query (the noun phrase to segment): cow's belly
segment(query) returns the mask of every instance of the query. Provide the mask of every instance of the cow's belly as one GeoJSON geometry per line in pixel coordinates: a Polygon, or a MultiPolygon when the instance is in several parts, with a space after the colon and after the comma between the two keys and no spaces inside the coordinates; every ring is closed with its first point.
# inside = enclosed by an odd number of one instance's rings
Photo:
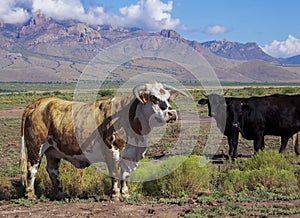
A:
{"type": "MultiPolygon", "coordinates": [[[[88,167],[91,163],[105,162],[106,158],[110,155],[112,155],[112,151],[105,146],[98,142],[94,142],[94,144],[89,146],[89,150],[84,151],[79,154],[73,153],[73,155],[71,150],[68,150],[68,152],[64,152],[60,150],[58,145],[54,138],[50,135],[49,135],[46,140],[43,144],[41,150],[41,155],[45,154],[44,153],[48,156],[59,159],[64,159],[68,161],[73,164],[76,168],[83,168],[88,167]]],[[[69,147],[72,148],[72,146],[69,147]]]]}

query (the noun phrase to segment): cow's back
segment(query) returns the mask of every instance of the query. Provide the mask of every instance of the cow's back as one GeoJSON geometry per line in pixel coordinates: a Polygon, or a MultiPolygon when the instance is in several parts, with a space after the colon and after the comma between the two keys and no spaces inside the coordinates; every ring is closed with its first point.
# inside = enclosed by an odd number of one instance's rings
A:
{"type": "Polygon", "coordinates": [[[247,99],[243,101],[249,108],[247,112],[243,114],[241,121],[243,135],[248,139],[253,139],[257,131],[263,131],[265,135],[276,135],[280,136],[285,135],[290,135],[298,129],[300,129],[300,95],[294,95],[290,96],[286,95],[270,95],[272,96],[260,97],[255,97],[247,99]]]}

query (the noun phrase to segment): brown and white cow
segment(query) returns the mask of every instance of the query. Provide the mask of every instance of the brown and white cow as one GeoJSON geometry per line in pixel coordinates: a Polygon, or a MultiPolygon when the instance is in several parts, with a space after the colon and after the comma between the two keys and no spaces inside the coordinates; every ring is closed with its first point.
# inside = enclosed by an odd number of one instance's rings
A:
{"type": "Polygon", "coordinates": [[[36,174],[40,164],[43,154],[47,159],[47,164],[46,168],[53,184],[57,199],[63,198],[64,196],[59,176],[59,168],[60,160],[64,159],[70,162],[77,168],[84,168],[94,163],[101,162],[106,162],[109,173],[112,178],[112,184],[111,197],[115,200],[129,196],[127,182],[130,172],[136,169],[139,160],[142,159],[147,147],[147,139],[149,134],[153,127],[162,126],[168,122],[177,120],[177,112],[171,108],[169,101],[173,100],[179,94],[185,95],[185,93],[174,88],[157,82],[153,82],[140,86],[136,86],[133,90],[133,94],[119,99],[115,98],[111,100],[99,101],[91,103],[83,103],[63,100],[55,97],[48,97],[42,98],[30,104],[25,108],[22,119],[22,128],[21,132],[22,138],[21,161],[22,183],[26,190],[26,196],[29,198],[35,198],[34,183],[36,174]],[[117,185],[121,181],[120,189],[117,185]]]}

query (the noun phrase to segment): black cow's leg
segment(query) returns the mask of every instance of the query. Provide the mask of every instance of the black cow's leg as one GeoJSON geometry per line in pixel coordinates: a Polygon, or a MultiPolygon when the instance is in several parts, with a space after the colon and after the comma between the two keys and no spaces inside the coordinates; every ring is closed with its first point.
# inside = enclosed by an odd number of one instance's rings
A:
{"type": "Polygon", "coordinates": [[[232,142],[233,150],[232,159],[237,158],[238,156],[237,148],[238,144],[238,141],[239,133],[238,129],[235,129],[233,132],[232,142]]]}
{"type": "Polygon", "coordinates": [[[257,153],[260,149],[264,149],[264,135],[260,133],[259,135],[258,133],[254,140],[254,153],[257,153]]]}
{"type": "Polygon", "coordinates": [[[45,153],[47,158],[47,164],[46,169],[48,173],[52,183],[54,189],[55,199],[60,200],[66,197],[66,196],[63,192],[59,174],[60,159],[56,158],[51,155],[50,155],[47,153],[45,153]]]}
{"type": "Polygon", "coordinates": [[[283,153],[281,152],[285,151],[286,147],[289,137],[286,137],[282,136],[281,139],[281,146],[279,150],[279,153],[283,153]]]}
{"type": "Polygon", "coordinates": [[[292,141],[294,146],[294,150],[297,155],[299,155],[300,154],[299,145],[298,133],[294,134],[292,137],[292,141]]]}
{"type": "Polygon", "coordinates": [[[233,158],[233,153],[234,149],[233,144],[233,140],[231,136],[227,136],[228,146],[229,144],[228,158],[231,157],[233,158]]]}

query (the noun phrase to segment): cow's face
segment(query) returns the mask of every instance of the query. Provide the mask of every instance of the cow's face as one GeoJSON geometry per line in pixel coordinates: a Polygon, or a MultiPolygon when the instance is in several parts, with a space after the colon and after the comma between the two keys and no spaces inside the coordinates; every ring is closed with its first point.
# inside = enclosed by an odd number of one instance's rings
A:
{"type": "Polygon", "coordinates": [[[209,116],[214,118],[216,121],[219,128],[223,129],[226,123],[227,111],[227,107],[224,96],[219,95],[215,94],[211,94],[207,96],[209,98],[205,99],[200,99],[198,102],[198,104],[203,105],[207,104],[208,106],[208,114],[209,116]]]}
{"type": "Polygon", "coordinates": [[[218,120],[225,116],[227,104],[226,106],[225,98],[223,96],[215,94],[211,94],[207,96],[209,98],[205,99],[200,99],[198,102],[198,104],[203,105],[208,104],[208,114],[209,116],[214,118],[217,120],[218,120]]]}
{"type": "Polygon", "coordinates": [[[137,98],[142,104],[142,112],[145,119],[149,121],[150,125],[153,127],[157,126],[161,126],[168,122],[175,121],[178,119],[177,112],[171,107],[170,102],[172,100],[178,95],[181,94],[185,95],[186,94],[172,87],[164,85],[159,83],[154,82],[146,85],[145,86],[141,86],[134,90],[134,93],[137,98]]]}

